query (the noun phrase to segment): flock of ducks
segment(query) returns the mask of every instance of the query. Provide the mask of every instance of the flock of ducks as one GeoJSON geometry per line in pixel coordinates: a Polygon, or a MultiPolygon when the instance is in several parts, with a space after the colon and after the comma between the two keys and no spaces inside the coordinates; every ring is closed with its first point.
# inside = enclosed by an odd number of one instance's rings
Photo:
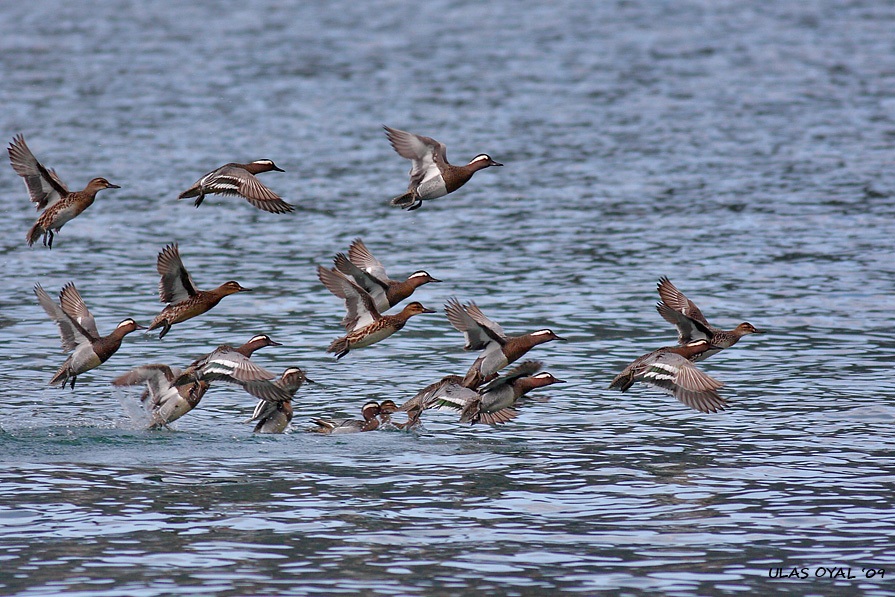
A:
{"type": "MultiPolygon", "coordinates": [[[[400,406],[390,400],[365,402],[359,420],[314,419],[311,431],[334,434],[388,428],[409,429],[419,425],[422,411],[433,409],[456,411],[463,423],[502,424],[515,418],[518,400],[534,389],[565,382],[544,371],[541,361],[527,360],[500,374],[536,346],[561,338],[548,328],[513,336],[484,314],[476,304],[451,297],[444,306],[448,322],[465,337],[465,349],[479,354],[464,375],[449,375],[423,389],[400,406]]],[[[283,433],[293,418],[292,400],[301,385],[312,382],[300,367],[290,367],[278,376],[250,360],[257,349],[281,345],[262,333],[239,347],[224,344],[181,369],[157,363],[139,366],[112,380],[114,386],[144,386],[141,402],[151,428],[164,427],[196,408],[212,383],[220,381],[240,386],[259,401],[251,418],[257,433],[283,433]]],[[[106,336],[101,335],[90,312],[73,282],[60,290],[58,303],[38,284],[33,288],[41,307],[58,326],[64,352],[71,353],[48,383],[74,389],[78,376],[104,363],[117,351],[126,335],[138,329],[159,330],[160,340],[176,325],[211,310],[226,296],[251,290],[232,280],[210,290],[198,290],[182,260],[177,243],[165,246],[158,254],[159,298],[166,306],[146,328],[128,317],[106,336]]],[[[633,361],[608,386],[624,392],[639,380],[671,394],[687,406],[708,414],[724,409],[728,402],[717,393],[722,385],[693,364],[734,345],[742,336],[763,332],[746,322],[727,332],[710,325],[696,305],[663,276],[658,282],[658,314],[678,329],[678,345],[660,348],[633,361]]],[[[333,258],[333,267],[317,266],[318,279],[329,292],[344,302],[345,314],[341,322],[347,333],[333,340],[326,350],[340,360],[352,351],[376,344],[401,330],[412,316],[437,312],[414,300],[392,316],[384,313],[411,296],[422,285],[441,281],[420,269],[402,281],[389,278],[384,267],[359,237],[333,258]]],[[[121,188],[104,178],[93,178],[82,191],[71,192],[54,171],[42,166],[19,133],[7,148],[13,170],[23,178],[32,202],[42,212],[26,236],[29,247],[43,236],[43,244],[50,249],[59,230],[93,203],[99,190],[121,188]]],[[[412,161],[408,191],[392,199],[391,204],[411,211],[420,208],[425,201],[451,194],[470,180],[477,170],[501,165],[486,154],[477,155],[463,167],[448,163],[445,145],[431,138],[384,126],[386,135],[397,154],[412,161]]],[[[282,170],[268,159],[242,164],[231,162],[206,174],[177,198],[194,198],[198,208],[208,194],[242,197],[260,210],[281,215],[296,210],[256,178],[257,173],[282,170]]]]}

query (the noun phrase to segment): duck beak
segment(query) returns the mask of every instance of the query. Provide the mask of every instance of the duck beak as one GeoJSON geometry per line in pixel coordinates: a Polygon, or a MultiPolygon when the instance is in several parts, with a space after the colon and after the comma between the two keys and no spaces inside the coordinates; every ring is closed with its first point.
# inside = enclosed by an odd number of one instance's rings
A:
{"type": "Polygon", "coordinates": [[[239,292],[251,292],[252,290],[252,289],[239,286],[239,292]]]}
{"type": "Polygon", "coordinates": [[[500,167],[504,165],[501,163],[495,162],[497,161],[492,160],[490,164],[490,166],[495,166],[500,167]]]}
{"type": "Polygon", "coordinates": [[[274,166],[272,169],[272,170],[280,172],[284,172],[286,171],[278,167],[274,166]]]}
{"type": "Polygon", "coordinates": [[[274,340],[269,340],[269,346],[283,346],[283,344],[278,342],[272,341],[274,340]]]}
{"type": "Polygon", "coordinates": [[[108,188],[112,188],[116,189],[121,188],[120,185],[113,184],[109,183],[107,187],[108,188]]]}
{"type": "Polygon", "coordinates": [[[754,329],[753,333],[756,334],[762,334],[767,333],[767,330],[763,329],[754,329]]]}
{"type": "Polygon", "coordinates": [[[433,309],[425,308],[424,308],[422,312],[425,313],[436,313],[437,311],[433,309]]]}
{"type": "Polygon", "coordinates": [[[135,321],[135,328],[137,329],[144,330],[148,329],[147,326],[145,326],[138,324],[135,321]]]}
{"type": "Polygon", "coordinates": [[[443,281],[439,279],[436,279],[430,276],[430,278],[429,282],[434,283],[439,283],[443,281]]]}

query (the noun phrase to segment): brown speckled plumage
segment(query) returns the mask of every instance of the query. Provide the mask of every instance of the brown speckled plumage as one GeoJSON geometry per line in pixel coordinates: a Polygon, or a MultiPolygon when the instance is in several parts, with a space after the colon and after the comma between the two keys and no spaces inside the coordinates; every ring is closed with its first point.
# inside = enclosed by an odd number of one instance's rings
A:
{"type": "Polygon", "coordinates": [[[169,304],[155,317],[148,329],[162,328],[159,338],[164,337],[173,325],[187,320],[209,311],[225,297],[238,292],[251,291],[235,281],[229,281],[212,290],[204,291],[197,289],[181,260],[177,243],[166,246],[159,254],[157,262],[157,270],[160,275],[159,292],[161,302],[169,304]]]}
{"type": "Polygon", "coordinates": [[[120,187],[101,177],[92,179],[82,191],[71,192],[54,171],[43,166],[35,157],[26,144],[23,135],[19,134],[11,141],[8,151],[11,165],[17,174],[23,178],[31,199],[37,209],[44,210],[25,236],[29,247],[43,235],[43,244],[51,249],[53,244],[54,236],[66,223],[76,217],[93,204],[97,194],[100,190],[120,187]]]}

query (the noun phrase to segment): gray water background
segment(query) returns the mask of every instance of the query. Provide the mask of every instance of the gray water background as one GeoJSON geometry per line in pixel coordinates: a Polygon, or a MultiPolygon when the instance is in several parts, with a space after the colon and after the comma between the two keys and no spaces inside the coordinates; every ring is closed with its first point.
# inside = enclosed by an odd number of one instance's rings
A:
{"type": "Polygon", "coordinates": [[[5,141],[21,131],[38,157],[77,189],[96,175],[120,184],[60,232],[53,250],[25,246],[24,235],[36,216],[12,168],[0,166],[0,595],[73,595],[550,594],[556,592],[689,595],[895,595],[893,258],[895,171],[895,6],[890,2],[466,2],[92,2],[49,1],[0,4],[0,130],[5,141]],[[549,326],[567,339],[530,352],[567,384],[542,390],[507,426],[462,428],[450,414],[432,413],[422,432],[323,437],[302,432],[311,416],[356,414],[365,399],[405,399],[444,374],[463,372],[472,359],[440,310],[452,295],[475,302],[513,334],[549,326]],[[239,343],[262,331],[285,344],[255,357],[268,369],[299,365],[320,385],[299,391],[294,432],[278,437],[251,436],[251,397],[219,386],[171,431],[142,432],[128,415],[136,394],[112,389],[110,380],[139,363],[183,365],[222,342],[239,343]],[[256,291],[227,298],[212,313],[175,327],[165,339],[134,333],[108,363],[82,376],[75,392],[45,386],[62,359],[56,328],[38,306],[30,288],[39,282],[52,293],[74,280],[105,334],[127,316],[146,324],[159,310],[155,255],[174,240],[200,288],[233,278],[256,291]],[[696,413],[647,386],[620,395],[605,388],[627,362],[676,338],[655,312],[655,282],[666,274],[720,327],[746,320],[768,330],[699,365],[724,383],[731,410],[714,416],[696,413]],[[415,297],[441,312],[414,318],[400,334],[337,362],[323,350],[340,332],[341,305],[317,282],[314,270],[360,235],[396,277],[423,268],[445,282],[421,288],[415,297]],[[487,152],[507,166],[481,172],[460,192],[407,214],[386,204],[406,187],[408,164],[389,148],[381,124],[430,135],[446,143],[453,163],[487,152]],[[299,208],[293,216],[266,215],[239,199],[211,197],[198,210],[174,198],[206,171],[225,162],[271,158],[287,172],[262,175],[265,183],[299,208]],[[857,579],[816,578],[820,567],[849,567],[857,579]],[[770,579],[769,569],[808,569],[808,579],[770,579]],[[870,580],[861,568],[886,569],[870,580]]]}

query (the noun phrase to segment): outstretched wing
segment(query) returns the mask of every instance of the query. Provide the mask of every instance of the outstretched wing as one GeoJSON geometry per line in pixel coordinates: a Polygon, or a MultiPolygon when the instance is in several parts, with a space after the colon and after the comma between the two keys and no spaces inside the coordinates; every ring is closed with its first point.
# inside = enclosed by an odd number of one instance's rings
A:
{"type": "Polygon", "coordinates": [[[149,365],[139,366],[116,378],[112,381],[112,385],[117,386],[131,386],[146,383],[153,395],[159,395],[169,388],[174,380],[177,376],[178,372],[163,364],[147,364],[149,365]]]}
{"type": "Polygon", "coordinates": [[[679,337],[679,343],[686,344],[694,340],[703,339],[710,341],[714,333],[714,329],[707,321],[699,308],[680,291],[667,277],[663,276],[659,281],[656,288],[662,301],[656,305],[657,310],[662,317],[678,329],[679,337]]]}
{"type": "Polygon", "coordinates": [[[665,353],[658,356],[648,365],[638,377],[644,381],[669,393],[689,407],[704,413],[713,413],[724,409],[728,402],[717,393],[722,384],[699,369],[685,357],[674,353],[665,353]]]}
{"type": "Polygon", "coordinates": [[[240,196],[244,198],[257,208],[272,213],[285,213],[294,211],[295,207],[284,201],[275,193],[263,184],[256,176],[239,166],[225,165],[204,177],[200,182],[206,192],[223,195],[240,196]]]}
{"type": "Polygon", "coordinates": [[[519,378],[533,375],[539,372],[543,366],[542,362],[534,360],[529,360],[523,362],[510,370],[502,376],[496,378],[478,389],[481,394],[493,391],[499,387],[507,384],[519,378]]]}
{"type": "Polygon", "coordinates": [[[97,330],[94,318],[88,309],[81,296],[73,283],[69,282],[62,289],[60,293],[60,304],[63,312],[71,318],[76,324],[82,328],[82,332],[86,332],[86,336],[90,337],[94,340],[98,339],[100,336],[97,330]]]}
{"type": "Polygon", "coordinates": [[[507,337],[501,326],[487,317],[472,300],[465,307],[454,298],[445,306],[448,317],[454,327],[465,334],[467,339],[467,349],[481,349],[487,347],[488,343],[495,342],[501,345],[506,343],[507,337]],[[448,306],[452,306],[449,313],[448,306]]]}
{"type": "Polygon", "coordinates": [[[34,285],[34,291],[41,306],[52,320],[57,323],[60,333],[63,352],[68,352],[75,349],[78,345],[92,341],[60,307],[53,300],[39,284],[34,285]]]}
{"type": "Polygon", "coordinates": [[[157,270],[161,277],[159,284],[159,295],[161,303],[178,303],[196,295],[198,291],[189,274],[182,262],[177,244],[168,245],[158,254],[157,263],[157,270]]]}
{"type": "Polygon", "coordinates": [[[468,306],[462,305],[455,297],[451,297],[445,305],[445,312],[449,321],[455,329],[464,334],[466,341],[465,350],[482,350],[490,343],[495,341],[502,346],[506,341],[506,336],[501,327],[486,317],[472,301],[468,306]]]}
{"type": "Polygon", "coordinates": [[[242,385],[244,382],[271,380],[276,377],[273,373],[253,363],[249,358],[231,349],[229,350],[217,350],[208,356],[204,364],[199,368],[198,377],[210,381],[219,380],[242,385]]]}
{"type": "Polygon", "coordinates": [[[348,256],[350,262],[358,267],[372,277],[376,279],[383,288],[387,289],[390,281],[385,269],[381,262],[376,258],[372,254],[360,238],[356,238],[349,247],[348,256]]]}
{"type": "Polygon", "coordinates": [[[373,298],[374,304],[380,304],[386,309],[388,305],[387,293],[388,284],[381,281],[356,265],[350,261],[349,257],[342,253],[338,253],[334,258],[335,269],[341,273],[352,278],[355,282],[373,298]]]}
{"type": "Polygon", "coordinates": [[[431,138],[384,126],[388,138],[395,151],[403,157],[412,161],[412,166],[410,172],[410,189],[414,188],[427,179],[440,175],[439,162],[446,163],[447,161],[445,145],[431,138]]]}
{"type": "Polygon", "coordinates": [[[25,142],[23,135],[19,134],[13,139],[8,149],[10,162],[15,172],[22,177],[31,199],[39,211],[56,203],[65,195],[69,193],[68,189],[52,169],[45,168],[35,157],[25,142]]]}
{"type": "Polygon", "coordinates": [[[284,387],[278,380],[274,381],[266,381],[261,380],[247,382],[240,384],[251,395],[263,401],[276,403],[277,402],[283,402],[291,400],[295,394],[295,389],[284,387]]]}
{"type": "Polygon", "coordinates": [[[350,332],[367,326],[382,318],[376,309],[372,296],[338,271],[318,266],[318,277],[325,287],[337,297],[344,299],[347,313],[341,324],[350,332]]]}

